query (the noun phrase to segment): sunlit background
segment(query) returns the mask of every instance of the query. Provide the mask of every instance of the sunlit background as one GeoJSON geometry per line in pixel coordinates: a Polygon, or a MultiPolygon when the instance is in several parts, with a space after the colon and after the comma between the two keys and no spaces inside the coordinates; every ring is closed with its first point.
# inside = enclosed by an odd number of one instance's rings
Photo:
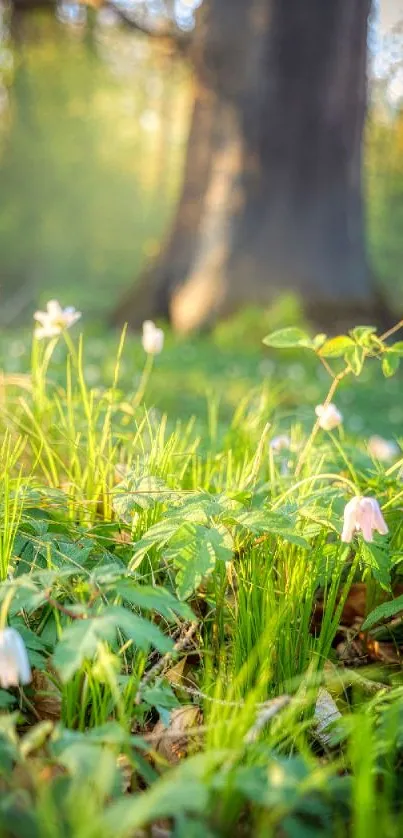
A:
{"type": "MultiPolygon", "coordinates": [[[[164,41],[142,35],[126,25],[115,10],[61,3],[55,12],[36,11],[24,15],[12,27],[8,5],[0,5],[0,324],[10,326],[24,322],[34,306],[55,295],[82,308],[95,320],[102,319],[144,264],[155,256],[169,224],[179,185],[192,96],[191,74],[186,62],[164,41]]],[[[366,138],[366,171],[368,238],[375,272],[393,299],[403,300],[403,145],[402,2],[383,0],[374,6],[369,42],[371,103],[366,138]]],[[[195,0],[135,2],[119,3],[120,13],[156,32],[167,20],[184,33],[194,25],[195,0]]]]}

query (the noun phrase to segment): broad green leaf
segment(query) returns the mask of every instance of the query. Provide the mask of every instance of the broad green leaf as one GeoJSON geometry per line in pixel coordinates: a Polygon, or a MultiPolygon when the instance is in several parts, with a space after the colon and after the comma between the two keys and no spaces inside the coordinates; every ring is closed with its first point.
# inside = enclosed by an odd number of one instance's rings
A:
{"type": "Polygon", "coordinates": [[[390,558],[388,550],[373,543],[362,544],[362,556],[364,561],[371,570],[374,578],[381,586],[385,590],[390,590],[391,579],[390,577],[392,564],[390,558]]]}
{"type": "Polygon", "coordinates": [[[17,696],[13,695],[6,691],[0,688],[0,710],[7,709],[8,711],[10,707],[16,704],[17,700],[17,696]]]}
{"type": "Polygon", "coordinates": [[[398,368],[400,363],[400,357],[397,353],[389,352],[382,357],[382,371],[385,377],[390,377],[394,375],[398,368]]]}
{"type": "Polygon", "coordinates": [[[134,514],[140,510],[151,509],[155,504],[171,500],[178,494],[169,489],[165,481],[158,477],[150,475],[144,475],[140,477],[129,476],[119,484],[115,491],[113,501],[113,507],[116,514],[125,521],[131,520],[134,514]]]}
{"type": "Polygon", "coordinates": [[[280,513],[273,513],[263,510],[245,510],[234,517],[239,524],[254,533],[259,534],[270,534],[277,535],[287,541],[308,550],[310,546],[306,540],[295,531],[295,522],[291,518],[280,513]]]}
{"type": "Polygon", "coordinates": [[[154,610],[163,616],[167,619],[172,619],[173,612],[184,619],[191,619],[195,616],[187,604],[179,600],[165,588],[148,586],[142,586],[136,585],[131,579],[125,579],[118,582],[114,587],[117,593],[121,595],[123,599],[140,608],[146,610],[154,610]]]}
{"type": "Polygon", "coordinates": [[[212,770],[215,761],[217,764],[222,756],[216,751],[213,758],[209,755],[200,755],[184,761],[167,773],[144,792],[112,802],[108,808],[103,820],[107,832],[111,831],[116,838],[128,838],[142,827],[160,818],[173,817],[177,818],[187,813],[205,813],[208,803],[208,789],[203,780],[208,769],[212,770]]]}
{"type": "Polygon", "coordinates": [[[389,354],[390,352],[395,353],[401,356],[403,356],[403,341],[398,341],[388,347],[388,350],[389,354]]]}
{"type": "Polygon", "coordinates": [[[150,527],[141,539],[136,543],[134,555],[130,563],[130,569],[136,568],[150,549],[164,547],[181,527],[183,523],[182,519],[178,516],[169,516],[150,527]]]}
{"type": "Polygon", "coordinates": [[[328,358],[337,358],[342,356],[355,345],[354,341],[349,337],[345,335],[341,335],[327,340],[321,347],[319,351],[319,355],[328,358]]]}
{"type": "Polygon", "coordinates": [[[165,561],[171,561],[178,569],[176,580],[178,596],[182,599],[187,598],[199,586],[202,579],[212,573],[217,561],[228,561],[232,558],[233,550],[232,539],[228,532],[214,528],[209,528],[199,524],[186,523],[171,541],[169,549],[164,552],[165,561]]]}
{"type": "Polygon", "coordinates": [[[140,648],[146,650],[152,645],[164,654],[172,648],[172,641],[161,632],[159,628],[149,621],[124,608],[109,606],[102,615],[83,620],[78,620],[64,630],[62,637],[55,649],[53,661],[62,678],[66,682],[72,677],[86,659],[93,659],[100,641],[112,643],[116,640],[116,632],[118,628],[140,648]]]}
{"type": "Polygon", "coordinates": [[[381,621],[390,619],[403,610],[403,595],[401,595],[393,600],[383,603],[373,610],[367,617],[362,626],[362,630],[367,630],[373,627],[377,623],[381,621]]]}
{"type": "Polygon", "coordinates": [[[314,345],[312,340],[302,329],[295,327],[288,327],[274,332],[264,338],[263,343],[268,346],[274,348],[290,348],[301,347],[313,349],[314,345]]]}

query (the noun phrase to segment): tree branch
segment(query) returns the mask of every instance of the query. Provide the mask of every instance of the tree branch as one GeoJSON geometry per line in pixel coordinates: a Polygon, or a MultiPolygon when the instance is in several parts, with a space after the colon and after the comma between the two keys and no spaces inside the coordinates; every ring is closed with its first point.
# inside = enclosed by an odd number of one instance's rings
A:
{"type": "Polygon", "coordinates": [[[186,47],[189,43],[191,39],[188,33],[183,32],[174,26],[168,26],[160,31],[160,29],[146,26],[133,16],[123,9],[112,0],[105,0],[103,7],[111,9],[121,21],[129,27],[149,37],[168,41],[176,46],[182,47],[186,47]]]}

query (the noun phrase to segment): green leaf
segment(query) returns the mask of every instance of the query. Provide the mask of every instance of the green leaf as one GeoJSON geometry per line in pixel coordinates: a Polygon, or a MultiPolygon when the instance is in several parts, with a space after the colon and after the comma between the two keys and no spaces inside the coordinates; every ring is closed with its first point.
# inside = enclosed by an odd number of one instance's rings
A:
{"type": "Polygon", "coordinates": [[[362,556],[365,563],[371,570],[374,578],[381,586],[385,590],[390,591],[391,579],[390,577],[392,564],[390,558],[388,550],[374,543],[362,544],[362,556]]]}
{"type": "Polygon", "coordinates": [[[403,610],[403,595],[401,595],[393,600],[381,604],[370,613],[362,625],[362,630],[367,630],[373,627],[377,623],[381,621],[390,619],[403,610]]]}
{"type": "Polygon", "coordinates": [[[304,538],[295,532],[295,522],[289,517],[280,513],[273,513],[258,509],[254,510],[245,510],[233,517],[239,524],[252,532],[258,534],[270,534],[277,535],[289,542],[305,549],[309,549],[310,545],[304,538]]]}
{"type": "Polygon", "coordinates": [[[289,327],[274,332],[264,338],[263,343],[268,346],[274,348],[289,348],[302,347],[311,349],[315,348],[313,342],[309,336],[302,330],[296,327],[289,327]]]}
{"type": "Polygon", "coordinates": [[[0,689],[0,710],[7,709],[8,711],[11,706],[16,704],[17,700],[17,697],[4,690],[0,689]]]}
{"type": "Polygon", "coordinates": [[[401,356],[403,356],[403,341],[398,341],[388,347],[388,352],[396,353],[397,354],[401,356]]]}
{"type": "Polygon", "coordinates": [[[193,613],[187,604],[179,601],[176,597],[165,588],[148,586],[142,586],[136,585],[131,579],[125,579],[118,582],[114,587],[117,593],[121,595],[123,599],[140,608],[146,610],[154,610],[163,616],[167,619],[172,619],[173,612],[184,619],[194,619],[193,613]]]}
{"type": "Polygon", "coordinates": [[[199,755],[189,760],[186,760],[157,781],[146,791],[111,803],[103,819],[103,824],[108,833],[114,834],[115,838],[127,838],[142,827],[160,818],[174,817],[178,818],[186,813],[202,813],[206,811],[209,796],[207,787],[203,781],[203,777],[211,763],[211,758],[207,759],[205,755],[199,755]]]}
{"type": "Polygon", "coordinates": [[[232,558],[233,550],[231,535],[225,529],[208,528],[199,524],[186,523],[171,541],[169,549],[164,554],[165,560],[171,561],[178,569],[176,580],[178,596],[182,599],[187,598],[199,586],[202,579],[212,573],[218,561],[228,561],[232,558]]]}
{"type": "Polygon", "coordinates": [[[144,475],[140,477],[130,476],[121,482],[115,491],[113,502],[113,507],[116,514],[122,519],[126,521],[131,520],[136,512],[152,508],[158,503],[173,499],[177,494],[167,486],[167,484],[161,478],[150,475],[144,475]]]}
{"type": "Polygon", "coordinates": [[[351,330],[350,334],[355,341],[362,346],[368,348],[371,344],[371,338],[376,332],[376,328],[372,326],[358,326],[351,330]]]}
{"type": "Polygon", "coordinates": [[[355,376],[359,376],[362,370],[365,356],[365,350],[361,347],[355,344],[347,350],[344,355],[345,361],[350,367],[355,376]]]}
{"type": "Polygon", "coordinates": [[[329,339],[323,344],[319,351],[319,355],[326,358],[336,358],[341,357],[349,350],[355,346],[354,341],[349,337],[345,335],[339,335],[339,336],[329,339]]]}
{"type": "Polygon", "coordinates": [[[150,549],[164,547],[181,527],[184,522],[178,517],[174,516],[170,517],[169,516],[150,527],[144,535],[136,544],[136,549],[130,564],[130,569],[136,568],[150,549]]]}
{"type": "Polygon", "coordinates": [[[78,620],[66,629],[55,649],[53,661],[64,682],[69,681],[86,659],[93,659],[100,641],[112,643],[116,640],[116,632],[118,628],[140,648],[146,650],[152,645],[162,653],[169,651],[172,647],[172,641],[161,632],[159,628],[149,621],[121,607],[108,606],[107,611],[101,615],[84,620],[78,620]]]}
{"type": "Polygon", "coordinates": [[[382,357],[382,371],[385,377],[390,377],[394,375],[398,368],[400,363],[400,357],[397,353],[389,352],[382,357]]]}

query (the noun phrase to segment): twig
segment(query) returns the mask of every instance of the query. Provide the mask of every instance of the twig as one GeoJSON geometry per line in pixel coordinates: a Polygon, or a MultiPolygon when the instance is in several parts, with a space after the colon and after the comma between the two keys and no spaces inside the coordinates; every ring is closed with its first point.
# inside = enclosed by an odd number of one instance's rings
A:
{"type": "Polygon", "coordinates": [[[385,340],[401,328],[403,327],[403,320],[400,320],[397,324],[385,332],[380,336],[379,340],[383,341],[385,340]]]}
{"type": "Polygon", "coordinates": [[[135,700],[135,704],[139,704],[141,700],[141,693],[145,686],[154,678],[162,673],[170,663],[173,657],[185,649],[189,644],[198,626],[198,621],[193,621],[188,628],[185,634],[176,642],[171,651],[165,654],[143,677],[140,682],[135,700]]]}
{"type": "Polygon", "coordinates": [[[289,695],[284,695],[275,698],[265,703],[258,715],[253,725],[245,736],[244,741],[245,744],[249,744],[256,741],[260,733],[268,722],[269,721],[290,703],[291,699],[289,695]]]}
{"type": "Polygon", "coordinates": [[[79,619],[86,619],[86,615],[74,612],[62,605],[56,600],[51,597],[46,593],[44,593],[47,602],[54,608],[74,620],[79,619]]]}

